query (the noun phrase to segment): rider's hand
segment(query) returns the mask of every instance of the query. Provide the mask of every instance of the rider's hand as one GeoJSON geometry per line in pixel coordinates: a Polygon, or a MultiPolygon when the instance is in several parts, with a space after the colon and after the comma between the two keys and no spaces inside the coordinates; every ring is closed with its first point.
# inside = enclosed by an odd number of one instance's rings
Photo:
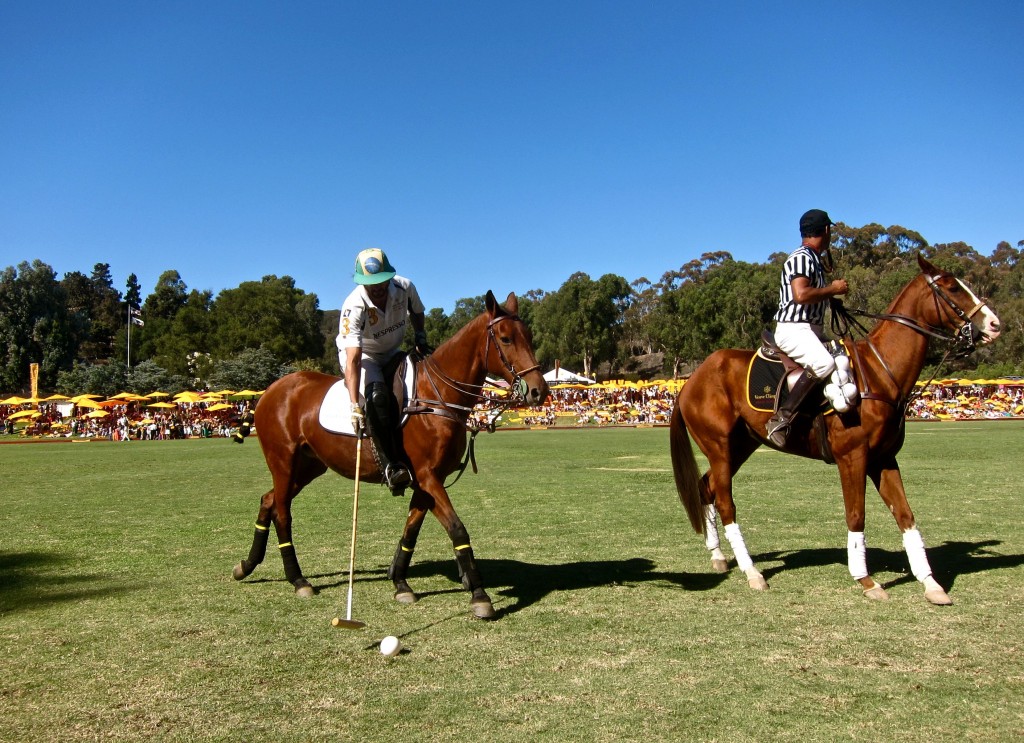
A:
{"type": "Polygon", "coordinates": [[[836,279],[831,282],[832,296],[845,295],[849,289],[847,281],[844,279],[836,279]]]}
{"type": "Polygon", "coordinates": [[[364,424],[364,414],[360,405],[353,405],[351,411],[351,420],[353,428],[357,434],[363,430],[364,424]]]}
{"type": "Polygon", "coordinates": [[[424,357],[431,354],[434,350],[429,345],[427,339],[427,335],[425,331],[416,331],[414,343],[415,351],[420,355],[424,357]]]}

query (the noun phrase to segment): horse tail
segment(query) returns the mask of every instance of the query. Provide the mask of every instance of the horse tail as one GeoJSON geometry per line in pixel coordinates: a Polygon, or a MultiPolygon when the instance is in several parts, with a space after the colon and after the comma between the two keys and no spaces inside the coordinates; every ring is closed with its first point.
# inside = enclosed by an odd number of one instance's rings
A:
{"type": "Polygon", "coordinates": [[[675,482],[678,495],[693,528],[699,534],[705,534],[704,501],[703,495],[706,487],[700,474],[690,438],[677,399],[673,410],[670,427],[670,448],[675,482]]]}

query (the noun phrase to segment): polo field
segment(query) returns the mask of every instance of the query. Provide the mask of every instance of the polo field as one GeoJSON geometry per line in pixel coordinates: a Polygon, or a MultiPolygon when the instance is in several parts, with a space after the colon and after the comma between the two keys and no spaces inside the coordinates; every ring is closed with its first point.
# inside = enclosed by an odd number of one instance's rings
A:
{"type": "Polygon", "coordinates": [[[713,573],[703,539],[693,532],[675,493],[667,427],[511,430],[476,437],[477,475],[468,470],[449,491],[472,540],[479,570],[498,616],[493,622],[473,618],[449,540],[435,519],[426,521],[407,577],[421,599],[412,605],[397,604],[387,572],[406,517],[408,502],[368,482],[361,486],[352,616],[367,624],[358,631],[333,629],[331,619],[345,612],[354,482],[329,473],[310,484],[293,503],[293,540],[315,597],[301,600],[286,580],[273,535],[266,560],[242,582],[232,579],[232,568],[247,552],[260,497],[272,484],[257,441],[238,447],[226,439],[0,445],[5,506],[0,517],[0,632],[4,641],[0,683],[0,740],[337,741],[570,741],[1004,741],[1024,737],[1024,626],[1019,619],[1024,573],[1024,505],[1019,484],[1024,421],[910,422],[899,462],[936,578],[954,600],[951,607],[930,606],[911,573],[893,517],[870,486],[866,508],[867,555],[890,600],[867,600],[847,572],[844,510],[836,467],[761,448],[735,477],[735,499],[748,547],[771,588],[754,592],[733,562],[729,574],[713,573]],[[399,636],[405,648],[393,659],[377,652],[381,638],[399,636]]]}

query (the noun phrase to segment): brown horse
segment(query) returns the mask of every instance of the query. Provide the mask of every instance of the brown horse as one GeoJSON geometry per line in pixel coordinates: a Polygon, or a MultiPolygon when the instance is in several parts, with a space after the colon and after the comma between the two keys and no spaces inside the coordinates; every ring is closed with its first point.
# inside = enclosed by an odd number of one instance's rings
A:
{"type": "MultiPolygon", "coordinates": [[[[918,256],[921,273],[906,285],[864,340],[847,342],[862,403],[843,414],[825,416],[828,448],[823,446],[808,415],[797,417],[783,452],[819,459],[830,453],[839,469],[848,529],[848,560],[850,572],[869,598],[882,599],[889,597],[867,570],[864,537],[866,477],[870,479],[897,521],[913,574],[925,587],[925,598],[936,605],[952,603],[943,588],[935,581],[905,491],[896,457],[903,444],[905,413],[924,363],[929,338],[939,338],[954,344],[965,343],[971,351],[976,341],[990,342],[1000,334],[999,319],[965,284],[918,256]]],[[[746,378],[753,351],[721,350],[712,354],[696,369],[677,397],[671,421],[670,445],[677,490],[694,530],[705,535],[714,569],[724,573],[729,568],[719,545],[716,515],[720,516],[739,568],[744,571],[752,588],[764,590],[768,585],[752,562],[737,523],[732,491],[733,476],[757,448],[768,443],[765,424],[772,413],[754,410],[746,399],[746,378]],[[709,469],[701,478],[690,441],[691,435],[709,462],[709,469]]]]}
{"type": "MultiPolygon", "coordinates": [[[[529,330],[517,315],[518,299],[510,293],[503,309],[490,292],[486,293],[486,310],[428,357],[417,362],[415,399],[411,401],[401,438],[414,475],[413,490],[406,525],[388,574],[396,587],[395,599],[408,604],[417,599],[405,578],[426,512],[435,514],[452,541],[463,586],[471,592],[474,615],[491,619],[495,613],[481,580],[468,533],[454,509],[444,484],[445,478],[458,469],[467,445],[467,420],[474,404],[483,398],[481,391],[487,374],[498,375],[510,383],[515,400],[538,406],[549,393],[536,361],[529,330]]],[[[264,558],[271,520],[275,527],[286,576],[301,597],[311,597],[315,592],[300,570],[292,540],[291,502],[304,486],[330,469],[348,478],[355,478],[356,437],[329,432],[319,424],[319,409],[326,392],[339,378],[314,372],[298,372],[283,377],[268,388],[255,410],[255,424],[262,450],[273,479],[273,488],[262,497],[250,553],[232,572],[237,581],[249,575],[264,558]]],[[[360,480],[382,482],[382,475],[372,457],[362,456],[360,480]]]]}

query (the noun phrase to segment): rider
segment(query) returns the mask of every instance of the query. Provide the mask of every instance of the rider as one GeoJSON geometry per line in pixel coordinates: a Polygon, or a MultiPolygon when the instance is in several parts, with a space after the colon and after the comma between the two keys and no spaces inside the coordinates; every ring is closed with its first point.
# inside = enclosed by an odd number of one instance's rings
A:
{"type": "Polygon", "coordinates": [[[412,479],[407,464],[402,460],[397,432],[397,411],[383,373],[384,366],[399,353],[407,322],[411,322],[415,333],[415,348],[422,356],[430,353],[425,330],[424,306],[413,283],[409,279],[397,275],[384,252],[376,247],[362,250],[356,257],[354,279],[357,286],[343,302],[336,344],[339,350],[339,358],[352,406],[352,423],[358,434],[362,429],[364,420],[363,409],[359,403],[359,382],[362,375],[370,434],[386,484],[395,495],[400,495],[412,479]]]}
{"type": "Polygon", "coordinates": [[[802,245],[785,260],[781,277],[775,340],[781,350],[804,368],[804,372],[792,386],[788,396],[767,424],[768,439],[779,448],[785,444],[793,418],[800,404],[810,390],[821,380],[826,380],[836,368],[834,358],[823,345],[825,309],[830,298],[848,293],[848,285],[845,279],[826,280],[822,256],[827,254],[831,243],[833,222],[824,210],[812,209],[803,214],[799,222],[802,245]]]}

